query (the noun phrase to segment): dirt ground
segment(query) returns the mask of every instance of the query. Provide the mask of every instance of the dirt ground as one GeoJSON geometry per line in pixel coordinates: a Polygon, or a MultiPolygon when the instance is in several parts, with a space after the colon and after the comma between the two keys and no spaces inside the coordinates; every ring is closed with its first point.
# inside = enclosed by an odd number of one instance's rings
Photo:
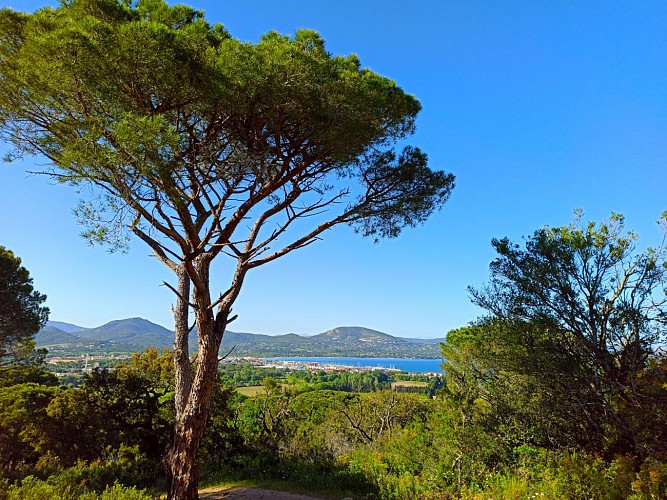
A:
{"type": "Polygon", "coordinates": [[[244,487],[231,487],[227,488],[221,488],[200,490],[200,499],[203,500],[293,500],[320,500],[315,497],[273,490],[244,487]]]}

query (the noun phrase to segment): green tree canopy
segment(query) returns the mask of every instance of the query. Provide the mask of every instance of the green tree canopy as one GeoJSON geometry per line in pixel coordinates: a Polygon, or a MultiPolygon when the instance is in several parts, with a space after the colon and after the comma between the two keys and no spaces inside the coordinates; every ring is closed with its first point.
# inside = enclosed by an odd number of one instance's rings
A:
{"type": "MultiPolygon", "coordinates": [[[[525,248],[506,239],[492,241],[499,257],[491,263],[491,282],[483,289],[471,289],[473,302],[489,311],[489,315],[478,322],[477,327],[448,336],[449,344],[460,351],[462,345],[496,375],[502,370],[518,375],[533,377],[531,384],[550,396],[548,404],[554,413],[558,407],[572,429],[578,427],[580,442],[609,453],[636,451],[644,445],[638,441],[639,431],[623,414],[621,408],[640,407],[649,401],[638,389],[638,378],[667,332],[667,299],[666,295],[667,261],[664,247],[638,252],[635,233],[624,231],[624,218],[614,213],[609,220],[599,224],[583,223],[580,211],[575,220],[569,226],[540,229],[526,239],[525,248]]],[[[560,433],[564,440],[569,434],[560,433]]]]}
{"type": "Polygon", "coordinates": [[[0,10],[0,130],[5,141],[15,146],[9,158],[38,154],[51,160],[51,175],[63,182],[91,187],[94,195],[80,205],[78,214],[88,226],[87,237],[121,247],[131,232],[151,247],[155,256],[175,273],[175,389],[176,429],[170,469],[174,480],[170,498],[197,497],[193,460],[203,431],[216,374],[219,344],[248,271],[321,239],[322,234],[338,224],[348,224],[365,237],[396,237],[403,227],[421,223],[447,200],[455,183],[453,175],[429,169],[426,154],[405,142],[413,132],[420,103],[390,80],[362,67],[357,56],[334,56],[326,51],[323,39],[313,31],[301,30],[291,37],[269,32],[256,44],[233,39],[222,26],[207,24],[201,11],[156,0],[66,0],[57,8],[25,14],[6,9],[0,10]],[[218,298],[210,296],[211,263],[220,255],[227,256],[229,281],[218,298]],[[188,352],[189,314],[193,312],[199,338],[196,368],[192,370],[188,352]]]}
{"type": "Polygon", "coordinates": [[[41,306],[47,297],[34,290],[31,277],[27,269],[21,265],[21,259],[17,257],[9,250],[0,245],[0,367],[20,364],[33,363],[40,358],[34,349],[35,345],[33,337],[47,320],[49,311],[47,307],[41,306]]]}

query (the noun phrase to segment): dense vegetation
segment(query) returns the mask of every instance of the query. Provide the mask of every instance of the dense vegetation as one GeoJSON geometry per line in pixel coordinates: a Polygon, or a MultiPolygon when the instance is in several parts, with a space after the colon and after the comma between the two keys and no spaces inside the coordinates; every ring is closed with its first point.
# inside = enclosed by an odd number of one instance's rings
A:
{"type": "MultiPolygon", "coordinates": [[[[200,457],[206,483],[242,478],[266,483],[287,482],[298,489],[332,495],[375,498],[504,498],[525,498],[540,494],[546,498],[660,498],[667,486],[667,465],[657,446],[665,443],[664,435],[667,359],[653,359],[638,376],[641,391],[655,398],[651,422],[640,422],[653,451],[604,455],[588,446],[589,440],[582,433],[579,444],[555,446],[552,439],[560,434],[548,434],[541,428],[564,423],[551,408],[539,407],[541,394],[523,392],[530,385],[515,373],[483,381],[464,372],[462,359],[470,360],[471,342],[482,329],[475,327],[451,332],[445,350],[460,357],[447,363],[452,374],[435,397],[391,391],[387,383],[389,376],[383,372],[341,373],[277,372],[245,364],[229,365],[220,377],[200,457]],[[235,380],[240,384],[256,384],[261,377],[261,387],[255,397],[242,397],[223,381],[235,380]],[[348,389],[331,391],[326,384],[348,389]]],[[[171,355],[150,349],[113,370],[94,370],[77,389],[58,387],[54,378],[37,369],[15,371],[16,384],[0,389],[1,470],[6,481],[24,480],[11,487],[4,482],[8,498],[26,498],[38,491],[50,492],[50,498],[84,498],[92,490],[106,498],[143,498],[129,487],[164,489],[163,454],[168,448],[171,430],[171,355]]]]}
{"type": "MultiPolygon", "coordinates": [[[[499,257],[492,263],[490,285],[471,291],[474,300],[489,312],[468,327],[450,331],[442,348],[446,376],[433,378],[371,371],[361,373],[290,371],[256,367],[246,363],[224,363],[219,371],[212,408],[199,456],[204,482],[246,479],[261,483],[289,482],[291,487],[326,495],[374,498],[613,498],[653,499],[667,497],[667,358],[656,348],[664,338],[664,278],[667,269],[662,248],[636,252],[634,235],[623,231],[623,218],[615,215],[607,223],[583,225],[579,219],[564,228],[542,228],[526,239],[525,249],[505,239],[493,242],[499,257]],[[234,391],[235,386],[254,386],[250,396],[234,391]]],[[[0,417],[3,490],[11,498],[28,497],[44,490],[59,498],[85,498],[91,490],[107,498],[139,498],[145,494],[132,488],[164,489],[163,465],[173,429],[173,366],[170,353],[152,349],[111,370],[93,370],[76,389],[59,386],[55,378],[37,366],[21,364],[6,371],[0,391],[0,417]]]]}

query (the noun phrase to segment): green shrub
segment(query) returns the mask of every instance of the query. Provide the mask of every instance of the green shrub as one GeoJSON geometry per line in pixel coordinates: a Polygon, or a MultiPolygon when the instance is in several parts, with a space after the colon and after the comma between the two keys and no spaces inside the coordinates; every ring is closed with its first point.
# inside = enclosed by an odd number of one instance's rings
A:
{"type": "Polygon", "coordinates": [[[59,473],[69,484],[84,484],[91,490],[98,492],[104,491],[107,486],[117,483],[128,487],[153,488],[161,484],[164,474],[163,464],[149,459],[139,452],[137,446],[129,447],[123,445],[115,451],[104,461],[96,461],[89,464],[81,463],[59,473]]]}
{"type": "Polygon", "coordinates": [[[27,476],[18,484],[9,487],[7,493],[7,500],[48,500],[52,499],[69,500],[79,500],[84,494],[88,493],[83,486],[74,484],[68,484],[55,476],[46,481],[41,480],[33,476],[27,476]]]}
{"type": "MultiPolygon", "coordinates": [[[[347,464],[349,475],[357,477],[374,486],[379,498],[390,499],[423,498],[428,492],[436,489],[432,481],[425,474],[421,474],[419,469],[422,464],[416,464],[408,454],[401,458],[395,450],[389,449],[383,452],[366,449],[357,449],[348,455],[339,458],[339,464],[347,464]]],[[[407,431],[404,435],[408,435],[407,431]]]]}
{"type": "Polygon", "coordinates": [[[605,474],[608,484],[608,492],[609,498],[627,498],[631,491],[632,483],[635,478],[635,458],[628,456],[620,456],[613,460],[607,469],[605,474]]]}
{"type": "Polygon", "coordinates": [[[653,458],[649,458],[641,465],[640,469],[631,485],[633,493],[629,498],[632,500],[655,500],[667,498],[667,463],[661,462],[653,458]]]}
{"type": "Polygon", "coordinates": [[[472,489],[465,487],[455,496],[468,500],[486,500],[490,498],[501,500],[520,499],[543,500],[547,500],[548,497],[542,492],[540,486],[535,484],[527,477],[519,473],[512,473],[504,474],[499,473],[489,475],[486,480],[484,492],[477,492],[472,489]]]}
{"type": "Polygon", "coordinates": [[[112,486],[108,486],[102,493],[100,500],[150,500],[151,498],[148,494],[141,490],[138,490],[133,487],[125,487],[116,483],[112,486]]]}
{"type": "MultiPolygon", "coordinates": [[[[634,458],[625,456],[618,457],[609,464],[600,458],[582,453],[562,452],[549,452],[528,447],[514,451],[522,456],[517,466],[510,468],[506,467],[494,472],[489,472],[481,483],[468,483],[461,486],[454,496],[469,500],[508,499],[555,500],[620,500],[630,498],[638,500],[664,498],[659,496],[645,496],[629,497],[633,483],[636,478],[634,458]]],[[[648,467],[646,477],[652,477],[648,469],[655,470],[648,467]]],[[[654,470],[652,478],[657,477],[654,470]]]]}
{"type": "Polygon", "coordinates": [[[29,475],[21,483],[8,487],[6,491],[6,500],[132,500],[151,500],[151,496],[145,492],[132,487],[127,487],[117,484],[105,487],[100,496],[95,492],[89,490],[81,484],[71,484],[65,476],[53,476],[45,481],[29,475]]]}

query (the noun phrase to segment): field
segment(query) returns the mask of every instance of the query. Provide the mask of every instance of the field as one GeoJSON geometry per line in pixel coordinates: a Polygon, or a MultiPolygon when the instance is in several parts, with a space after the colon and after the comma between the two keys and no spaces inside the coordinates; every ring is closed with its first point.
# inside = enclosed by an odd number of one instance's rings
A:
{"type": "Polygon", "coordinates": [[[391,383],[391,387],[394,391],[395,390],[400,387],[417,387],[424,388],[428,387],[428,383],[427,382],[415,381],[396,381],[391,383]]]}
{"type": "Polygon", "coordinates": [[[264,388],[263,386],[259,385],[257,386],[249,386],[237,387],[237,392],[242,395],[248,397],[253,397],[260,393],[264,388]]]}

